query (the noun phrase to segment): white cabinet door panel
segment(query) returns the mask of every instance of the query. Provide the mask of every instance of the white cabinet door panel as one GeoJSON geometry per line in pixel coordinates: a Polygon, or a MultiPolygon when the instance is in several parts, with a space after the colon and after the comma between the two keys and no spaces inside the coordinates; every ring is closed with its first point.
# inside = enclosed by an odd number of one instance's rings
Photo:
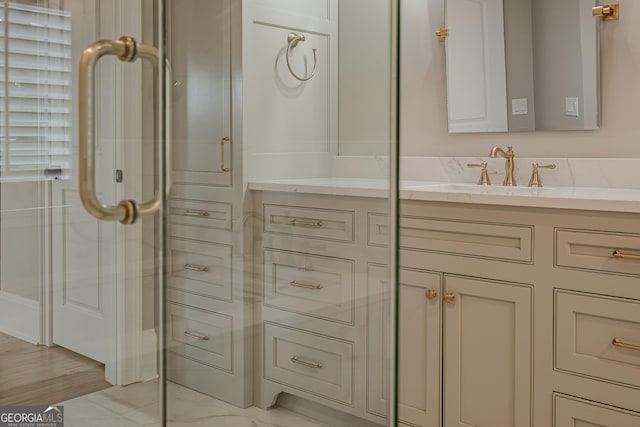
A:
{"type": "Polygon", "coordinates": [[[525,427],[531,425],[532,327],[532,287],[471,278],[446,275],[444,292],[455,295],[455,300],[444,304],[444,371],[445,427],[525,427]]]}
{"type": "Polygon", "coordinates": [[[174,72],[173,109],[173,182],[207,185],[231,186],[231,171],[222,170],[231,166],[233,140],[223,142],[223,138],[231,138],[231,35],[230,0],[190,0],[190,7],[183,7],[180,1],[172,2],[170,31],[172,43],[170,54],[174,72]]]}

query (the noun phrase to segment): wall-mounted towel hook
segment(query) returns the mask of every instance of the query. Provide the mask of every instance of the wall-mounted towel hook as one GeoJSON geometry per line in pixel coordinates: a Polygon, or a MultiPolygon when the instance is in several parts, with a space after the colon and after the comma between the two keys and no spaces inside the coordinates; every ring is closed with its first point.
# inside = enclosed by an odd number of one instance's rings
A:
{"type": "Polygon", "coordinates": [[[298,76],[291,66],[290,61],[290,53],[291,49],[295,48],[300,42],[304,42],[306,39],[304,35],[299,35],[293,32],[288,35],[288,46],[286,52],[286,59],[287,65],[291,74],[298,80],[303,82],[309,80],[315,75],[317,68],[317,49],[313,48],[314,61],[314,65],[311,74],[306,77],[302,77],[298,76]]]}

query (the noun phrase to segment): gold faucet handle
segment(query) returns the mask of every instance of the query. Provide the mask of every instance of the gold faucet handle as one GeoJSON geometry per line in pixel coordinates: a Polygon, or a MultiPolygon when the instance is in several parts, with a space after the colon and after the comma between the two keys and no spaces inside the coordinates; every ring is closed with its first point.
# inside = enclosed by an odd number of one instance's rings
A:
{"type": "Polygon", "coordinates": [[[532,175],[528,186],[531,187],[543,187],[539,174],[539,168],[550,169],[556,169],[556,165],[555,164],[545,165],[541,165],[538,163],[532,163],[532,175]]]}
{"type": "Polygon", "coordinates": [[[478,185],[491,185],[487,170],[488,163],[487,162],[483,162],[479,164],[467,164],[468,169],[469,168],[478,168],[478,167],[482,168],[481,176],[478,182],[478,185]]]}

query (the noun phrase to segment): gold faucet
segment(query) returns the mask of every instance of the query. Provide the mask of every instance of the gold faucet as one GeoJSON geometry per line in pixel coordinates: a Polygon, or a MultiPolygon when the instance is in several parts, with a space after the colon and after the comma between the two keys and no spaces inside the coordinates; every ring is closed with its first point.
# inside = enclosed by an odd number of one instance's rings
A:
{"type": "Polygon", "coordinates": [[[514,158],[515,154],[512,149],[512,146],[507,146],[508,150],[506,152],[501,148],[495,145],[491,150],[489,157],[496,158],[498,154],[505,159],[505,169],[506,175],[503,184],[505,186],[516,186],[516,183],[514,175],[515,166],[514,162],[514,158]]]}

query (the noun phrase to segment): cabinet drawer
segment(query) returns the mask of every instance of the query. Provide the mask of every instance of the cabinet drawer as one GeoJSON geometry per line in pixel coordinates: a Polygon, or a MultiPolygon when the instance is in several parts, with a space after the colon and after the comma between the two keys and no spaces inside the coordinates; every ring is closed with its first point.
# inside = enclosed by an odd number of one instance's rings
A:
{"type": "Polygon", "coordinates": [[[556,229],[556,266],[609,273],[618,273],[634,275],[640,275],[640,260],[631,260],[614,258],[613,254],[616,250],[640,257],[640,235],[626,234],[580,230],[556,229]]]}
{"type": "Polygon", "coordinates": [[[232,318],[224,315],[199,310],[168,303],[168,310],[168,339],[169,351],[174,353],[229,372],[232,372],[232,318]]]}
{"type": "Polygon", "coordinates": [[[353,392],[354,354],[353,343],[265,322],[264,327],[264,372],[267,379],[337,402],[352,405],[353,401],[353,392]]]}
{"type": "Polygon", "coordinates": [[[225,203],[179,200],[172,199],[168,203],[169,207],[168,212],[168,224],[195,226],[213,228],[225,230],[231,230],[232,218],[232,213],[231,204],[225,203]]]}
{"type": "Polygon", "coordinates": [[[640,414],[633,412],[569,396],[558,394],[554,394],[554,427],[636,427],[640,425],[640,414]]]}
{"type": "Polygon", "coordinates": [[[176,289],[196,294],[228,301],[232,301],[232,247],[227,245],[209,244],[174,239],[170,239],[169,244],[171,259],[171,274],[169,286],[176,289]]]}
{"type": "Polygon", "coordinates": [[[616,346],[612,343],[615,337],[623,343],[640,346],[640,305],[640,301],[557,290],[555,296],[556,331],[555,336],[556,369],[614,383],[640,388],[640,347],[635,350],[616,346]]]}
{"type": "MultiPolygon", "coordinates": [[[[399,244],[402,249],[444,253],[490,259],[494,259],[527,263],[533,263],[533,226],[524,225],[500,224],[419,217],[401,216],[400,223],[399,244]]],[[[368,216],[368,244],[374,246],[386,246],[388,238],[388,219],[386,215],[370,214],[368,216]]]]}
{"type": "Polygon", "coordinates": [[[264,305],[341,323],[353,324],[355,291],[354,280],[354,261],[267,249],[264,252],[264,305]]]}
{"type": "Polygon", "coordinates": [[[264,232],[281,234],[345,242],[354,242],[354,230],[355,212],[347,211],[333,210],[265,204],[263,208],[264,220],[264,232]]]}

